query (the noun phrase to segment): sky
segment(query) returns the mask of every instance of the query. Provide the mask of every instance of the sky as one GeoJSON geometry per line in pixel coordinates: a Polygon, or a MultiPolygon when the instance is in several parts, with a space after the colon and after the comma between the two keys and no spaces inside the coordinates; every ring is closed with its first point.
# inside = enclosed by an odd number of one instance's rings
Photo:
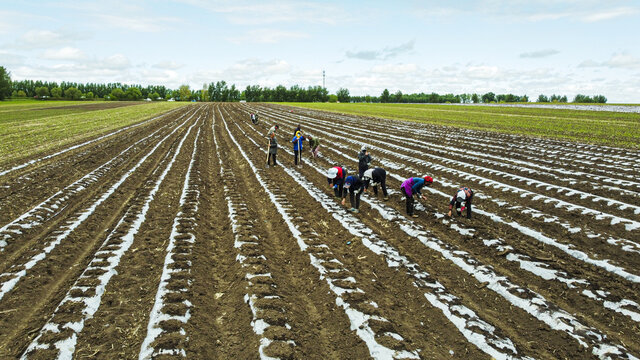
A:
{"type": "Polygon", "coordinates": [[[36,80],[164,85],[173,89],[185,84],[199,90],[206,83],[223,80],[243,90],[247,85],[274,86],[323,86],[323,72],[329,94],[346,87],[352,95],[380,95],[385,88],[392,93],[486,93],[526,95],[533,101],[541,94],[567,95],[570,101],[576,94],[605,95],[610,103],[640,103],[640,0],[586,0],[368,1],[248,1],[190,0],[30,1],[1,0],[0,13],[0,64],[9,70],[13,80],[31,79],[36,80]]]}

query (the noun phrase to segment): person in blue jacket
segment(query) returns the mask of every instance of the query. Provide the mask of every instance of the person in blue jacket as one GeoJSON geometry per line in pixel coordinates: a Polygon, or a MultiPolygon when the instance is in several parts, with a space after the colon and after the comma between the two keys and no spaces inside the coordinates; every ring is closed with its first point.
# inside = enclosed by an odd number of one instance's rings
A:
{"type": "Polygon", "coordinates": [[[293,143],[294,157],[294,162],[296,166],[300,166],[302,165],[301,158],[303,147],[303,143],[305,139],[305,138],[300,131],[297,131],[294,136],[291,142],[293,143]],[[300,160],[300,164],[298,163],[300,160]]]}
{"type": "Polygon", "coordinates": [[[345,205],[346,199],[346,191],[348,191],[350,200],[351,208],[348,210],[355,213],[359,213],[359,208],[361,195],[364,189],[364,185],[359,176],[347,176],[344,182],[345,194],[343,192],[342,205],[345,205]]]}
{"type": "Polygon", "coordinates": [[[413,196],[417,194],[420,198],[425,199],[425,195],[422,195],[421,190],[424,185],[430,186],[433,182],[433,179],[429,176],[424,176],[423,178],[417,177],[412,177],[405,180],[401,185],[401,192],[406,198],[406,210],[408,215],[412,217],[418,217],[418,215],[414,213],[414,208],[413,203],[414,201],[413,196]]]}

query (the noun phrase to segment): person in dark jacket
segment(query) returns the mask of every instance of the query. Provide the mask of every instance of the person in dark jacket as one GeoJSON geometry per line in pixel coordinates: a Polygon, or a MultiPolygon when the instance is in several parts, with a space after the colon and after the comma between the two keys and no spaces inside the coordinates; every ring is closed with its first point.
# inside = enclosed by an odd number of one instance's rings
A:
{"type": "Polygon", "coordinates": [[[359,160],[359,174],[360,178],[362,178],[365,171],[369,168],[369,164],[372,160],[371,156],[369,154],[368,150],[363,146],[360,153],[358,154],[359,160]]]}
{"type": "Polygon", "coordinates": [[[369,169],[364,172],[362,179],[364,186],[364,191],[368,190],[369,186],[372,186],[374,193],[377,198],[378,195],[378,185],[380,185],[382,189],[383,197],[385,201],[389,200],[388,193],[386,187],[386,171],[381,168],[372,168],[374,169],[369,169]]]}
{"type": "Polygon", "coordinates": [[[301,132],[301,126],[299,123],[296,128],[295,128],[293,132],[293,135],[294,137],[297,132],[301,132]]]}
{"type": "Polygon", "coordinates": [[[406,210],[408,215],[417,219],[418,215],[414,213],[414,201],[413,196],[417,196],[422,199],[427,199],[421,192],[422,187],[425,185],[429,186],[433,183],[433,179],[429,176],[425,176],[422,178],[418,177],[414,177],[406,179],[401,185],[401,192],[406,198],[406,210]]]}
{"type": "Polygon", "coordinates": [[[251,113],[250,116],[251,120],[253,124],[257,124],[258,122],[258,114],[251,113]]]}
{"type": "Polygon", "coordinates": [[[472,208],[472,201],[474,193],[473,190],[468,187],[460,187],[456,192],[452,198],[449,205],[449,209],[448,216],[452,216],[452,210],[455,205],[457,215],[460,216],[466,209],[466,217],[471,220],[472,208]]]}
{"type": "Polygon", "coordinates": [[[303,143],[305,139],[305,138],[301,133],[300,131],[297,131],[291,142],[293,143],[294,157],[294,162],[296,166],[301,166],[302,165],[301,158],[303,147],[303,143]],[[300,161],[300,164],[297,163],[300,161]]]}
{"type": "Polygon", "coordinates": [[[344,186],[344,181],[347,176],[347,171],[345,168],[338,166],[332,168],[327,171],[327,180],[329,185],[334,189],[335,197],[343,198],[344,186]]]}
{"type": "Polygon", "coordinates": [[[272,132],[270,135],[269,151],[268,152],[267,166],[269,166],[269,163],[272,158],[273,160],[273,166],[277,166],[276,160],[277,148],[277,141],[275,136],[275,132],[272,132]]]}
{"type": "Polygon", "coordinates": [[[351,208],[348,210],[355,213],[359,213],[360,198],[362,193],[364,189],[364,185],[361,180],[358,176],[347,176],[344,182],[345,194],[343,192],[342,205],[345,205],[346,199],[346,193],[348,190],[350,200],[351,208]]]}

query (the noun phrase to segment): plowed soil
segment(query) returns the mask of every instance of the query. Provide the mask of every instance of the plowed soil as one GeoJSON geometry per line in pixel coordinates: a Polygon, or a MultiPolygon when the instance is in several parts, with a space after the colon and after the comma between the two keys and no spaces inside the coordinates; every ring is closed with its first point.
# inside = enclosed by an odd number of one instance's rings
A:
{"type": "Polygon", "coordinates": [[[311,111],[274,105],[225,103],[188,106],[119,134],[0,176],[0,358],[48,359],[58,357],[106,359],[159,358],[219,359],[514,358],[579,359],[640,357],[640,182],[640,155],[635,151],[311,111]],[[370,166],[387,169],[388,202],[368,189],[356,214],[341,205],[323,174],[337,164],[357,175],[357,154],[364,145],[374,159],[370,166]],[[435,181],[417,204],[417,218],[408,217],[399,189],[403,179],[431,175],[435,181]],[[461,184],[475,190],[472,218],[446,216],[449,200],[461,184]],[[299,123],[303,133],[321,139],[320,156],[313,159],[305,141],[301,166],[293,165],[292,136],[299,123]],[[277,122],[278,166],[266,166],[267,130],[277,122]],[[260,122],[254,125],[249,119],[249,112],[259,112],[260,122]]]}

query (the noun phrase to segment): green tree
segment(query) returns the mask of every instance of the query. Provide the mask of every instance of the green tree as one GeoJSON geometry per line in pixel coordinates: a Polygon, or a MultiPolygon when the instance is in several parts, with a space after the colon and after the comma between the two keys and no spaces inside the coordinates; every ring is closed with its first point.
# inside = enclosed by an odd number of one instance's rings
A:
{"type": "Polygon", "coordinates": [[[3,100],[11,95],[12,83],[10,76],[10,72],[7,71],[5,67],[1,66],[0,67],[0,100],[3,100]]]}
{"type": "Polygon", "coordinates": [[[489,92],[483,95],[482,96],[482,102],[485,103],[495,102],[496,100],[495,94],[493,92],[489,92]]]}
{"type": "Polygon", "coordinates": [[[335,103],[339,100],[338,99],[337,95],[331,94],[329,96],[329,103],[335,103]]]}
{"type": "Polygon", "coordinates": [[[93,92],[90,91],[86,93],[85,96],[86,99],[93,99],[94,97],[94,96],[93,92]]]}
{"type": "Polygon", "coordinates": [[[125,93],[125,98],[128,100],[136,101],[142,99],[142,93],[140,89],[136,87],[129,87],[125,93]]]}
{"type": "Polygon", "coordinates": [[[381,103],[388,103],[390,100],[390,95],[388,89],[384,89],[381,95],[380,100],[381,103]]]}
{"type": "Polygon", "coordinates": [[[110,96],[111,100],[116,101],[117,101],[121,100],[125,98],[125,94],[123,90],[120,88],[116,88],[111,91],[110,96]]]}
{"type": "Polygon", "coordinates": [[[479,103],[480,101],[479,97],[478,95],[474,93],[471,97],[471,101],[475,104],[479,103]]]}
{"type": "Polygon", "coordinates": [[[73,87],[68,87],[64,92],[64,94],[65,98],[75,100],[81,99],[80,98],[82,94],[77,88],[73,87]]]}
{"type": "Polygon", "coordinates": [[[42,98],[50,95],[49,90],[46,86],[40,86],[42,87],[37,87],[35,91],[37,96],[40,98],[42,98]]]}
{"type": "Polygon", "coordinates": [[[549,98],[546,96],[542,94],[540,94],[537,100],[537,102],[544,103],[549,102],[549,98]]]}
{"type": "Polygon", "coordinates": [[[349,90],[345,88],[340,88],[336,93],[338,101],[339,101],[342,103],[346,103],[350,101],[350,99],[349,90]]]}
{"type": "Polygon", "coordinates": [[[25,91],[21,90],[20,90],[18,91],[17,92],[17,97],[23,98],[27,96],[25,91]]]}
{"type": "Polygon", "coordinates": [[[179,88],[180,100],[183,101],[187,101],[190,99],[191,95],[191,91],[189,85],[181,85],[179,88]]]}
{"type": "Polygon", "coordinates": [[[397,103],[401,103],[402,102],[403,94],[399,89],[394,95],[393,98],[393,102],[397,103]]]}
{"type": "Polygon", "coordinates": [[[153,101],[157,101],[160,97],[160,95],[156,92],[154,92],[149,95],[149,96],[153,101]]]}
{"type": "Polygon", "coordinates": [[[62,96],[62,92],[63,92],[61,87],[56,86],[50,90],[50,93],[53,98],[61,98],[62,96]]]}

